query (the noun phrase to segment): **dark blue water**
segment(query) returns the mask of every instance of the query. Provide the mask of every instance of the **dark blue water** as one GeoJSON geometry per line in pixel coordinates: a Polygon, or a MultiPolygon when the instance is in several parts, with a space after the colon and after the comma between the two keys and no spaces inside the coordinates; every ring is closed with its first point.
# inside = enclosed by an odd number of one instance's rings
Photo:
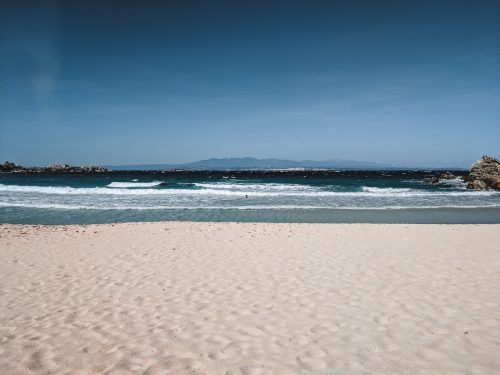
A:
{"type": "Polygon", "coordinates": [[[0,174],[0,222],[40,224],[95,223],[138,221],[184,220],[199,221],[219,221],[352,223],[359,222],[382,223],[500,223],[500,193],[492,191],[480,192],[467,190],[460,179],[449,180],[434,185],[422,178],[410,178],[380,174],[376,176],[285,176],[247,177],[226,175],[180,176],[136,174],[69,175],[44,175],[0,174]]]}

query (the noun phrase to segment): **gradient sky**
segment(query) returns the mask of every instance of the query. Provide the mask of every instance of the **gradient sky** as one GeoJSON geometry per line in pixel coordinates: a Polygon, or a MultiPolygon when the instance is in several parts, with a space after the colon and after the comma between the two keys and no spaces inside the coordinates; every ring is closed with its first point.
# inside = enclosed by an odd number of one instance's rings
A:
{"type": "Polygon", "coordinates": [[[128,1],[46,1],[0,0],[0,159],[28,165],[42,165],[56,162],[114,164],[185,162],[206,158],[247,156],[321,160],[339,158],[422,166],[467,166],[485,153],[500,157],[500,0],[442,1],[128,1]]]}

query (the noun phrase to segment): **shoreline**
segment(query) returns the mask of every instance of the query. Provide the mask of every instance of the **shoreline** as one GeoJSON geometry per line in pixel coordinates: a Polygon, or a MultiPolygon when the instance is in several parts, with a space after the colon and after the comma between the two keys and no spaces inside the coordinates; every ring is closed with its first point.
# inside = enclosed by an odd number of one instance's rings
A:
{"type": "Polygon", "coordinates": [[[162,209],[134,210],[102,210],[88,209],[66,210],[43,208],[22,208],[0,207],[0,223],[8,224],[59,225],[130,223],[134,222],[141,223],[175,222],[220,223],[238,222],[245,223],[254,223],[335,224],[433,224],[440,225],[447,224],[451,225],[482,224],[500,224],[500,207],[428,208],[412,208],[390,209],[385,208],[365,209],[357,209],[331,208],[310,210],[306,209],[283,209],[279,210],[263,209],[221,209],[207,210],[199,209],[171,210],[162,209]]]}
{"type": "Polygon", "coordinates": [[[293,374],[312,373],[442,374],[449,373],[497,374],[500,369],[500,317],[498,313],[500,297],[500,249],[498,245],[499,225],[367,224],[330,224],[183,222],[131,223],[51,226],[0,225],[0,368],[0,372],[12,374],[57,372],[154,374],[183,373],[212,374],[293,374]]]}
{"type": "Polygon", "coordinates": [[[196,224],[219,225],[274,225],[283,226],[287,225],[294,226],[383,226],[411,226],[415,227],[422,226],[434,226],[438,227],[461,226],[459,227],[469,226],[473,227],[478,226],[498,226],[500,229],[500,223],[415,223],[374,223],[370,222],[364,223],[357,223],[317,222],[271,222],[249,221],[201,221],[179,220],[160,220],[156,221],[132,221],[97,223],[79,223],[57,224],[41,224],[19,223],[0,222],[0,227],[28,227],[41,228],[66,227],[73,226],[77,227],[86,226],[103,226],[138,225],[167,225],[171,224],[176,225],[196,224]]]}

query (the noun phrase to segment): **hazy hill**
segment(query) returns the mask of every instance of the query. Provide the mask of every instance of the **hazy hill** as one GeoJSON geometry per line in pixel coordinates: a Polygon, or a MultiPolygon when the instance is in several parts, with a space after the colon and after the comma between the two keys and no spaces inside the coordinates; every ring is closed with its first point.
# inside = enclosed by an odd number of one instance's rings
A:
{"type": "Polygon", "coordinates": [[[214,158],[181,164],[150,164],[105,166],[109,169],[116,170],[153,170],[176,169],[205,170],[228,170],[251,169],[263,169],[314,168],[349,169],[372,169],[395,168],[394,165],[381,164],[370,162],[339,159],[334,159],[323,161],[306,160],[298,161],[271,158],[267,159],[259,159],[251,157],[243,157],[241,158],[214,158]]]}

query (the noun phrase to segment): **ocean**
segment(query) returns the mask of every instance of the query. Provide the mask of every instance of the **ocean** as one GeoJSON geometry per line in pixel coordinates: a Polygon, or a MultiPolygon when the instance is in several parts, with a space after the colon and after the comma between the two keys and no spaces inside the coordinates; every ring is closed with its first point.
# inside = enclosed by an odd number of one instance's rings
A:
{"type": "Polygon", "coordinates": [[[292,173],[234,173],[230,172],[178,173],[164,173],[148,174],[143,172],[87,174],[38,174],[8,173],[0,174],[0,223],[52,224],[79,224],[148,221],[220,221],[332,223],[500,223],[500,191],[469,191],[460,179],[444,180],[437,184],[429,183],[429,174],[404,172],[337,173],[316,174],[305,171],[292,173]]]}

